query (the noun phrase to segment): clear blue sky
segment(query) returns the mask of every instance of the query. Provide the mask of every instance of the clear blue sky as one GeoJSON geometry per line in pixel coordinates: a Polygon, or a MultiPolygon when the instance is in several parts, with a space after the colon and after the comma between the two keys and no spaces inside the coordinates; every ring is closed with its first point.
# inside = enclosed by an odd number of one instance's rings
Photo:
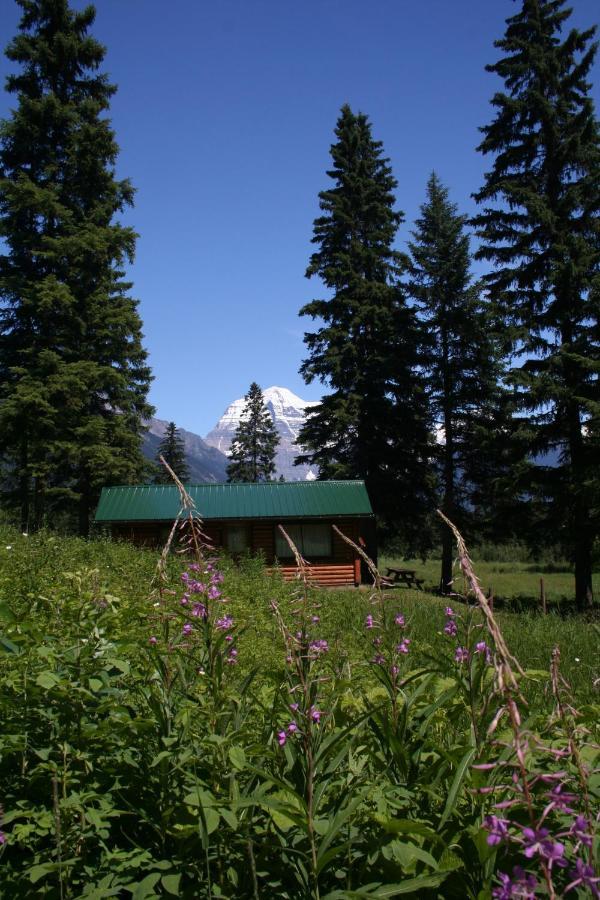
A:
{"type": "MultiPolygon", "coordinates": [[[[98,0],[94,35],[108,47],[105,69],[119,88],[110,111],[120,149],[118,173],[130,177],[137,189],[136,206],[126,218],[140,234],[132,274],[155,380],[150,394],[158,415],[204,436],[232,400],[245,393],[251,381],[286,386],[307,399],[319,399],[323,390],[317,383],[306,387],[297,372],[304,355],[302,335],[311,321],[297,316],[300,306],[323,291],[318,281],[304,279],[319,191],[329,184],[325,175],[336,118],[343,103],[368,114],[398,179],[397,200],[407,219],[397,238],[402,248],[423,199],[427,177],[434,168],[464,212],[473,212],[470,194],[480,186],[485,165],[476,150],[479,126],[491,120],[489,101],[499,82],[483,68],[496,57],[492,42],[504,33],[504,20],[519,7],[511,0],[298,0],[98,0]]],[[[12,0],[0,0],[0,31],[5,45],[16,30],[20,12],[12,0]]],[[[600,19],[598,0],[574,0],[573,23],[584,28],[600,19]]],[[[6,116],[13,98],[0,96],[0,116],[6,116]]],[[[597,108],[600,104],[597,64],[593,84],[597,108]]],[[[9,63],[2,56],[0,76],[5,74],[9,63]]]]}

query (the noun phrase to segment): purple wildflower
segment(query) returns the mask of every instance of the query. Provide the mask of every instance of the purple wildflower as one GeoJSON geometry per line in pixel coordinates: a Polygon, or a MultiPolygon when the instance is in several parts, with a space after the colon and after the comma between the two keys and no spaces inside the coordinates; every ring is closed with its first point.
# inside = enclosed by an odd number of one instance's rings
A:
{"type": "Polygon", "coordinates": [[[190,623],[185,623],[182,628],[182,632],[184,635],[188,635],[192,632],[193,628],[192,624],[190,623]]]}
{"type": "Polygon", "coordinates": [[[154,635],[149,637],[149,644],[154,645],[158,644],[157,643],[157,639],[154,635]]]}
{"type": "Polygon", "coordinates": [[[409,645],[411,641],[409,638],[404,638],[398,646],[397,644],[396,651],[399,653],[404,654],[408,654],[409,650],[409,645]]]}
{"type": "Polygon", "coordinates": [[[383,638],[379,636],[375,638],[374,638],[372,642],[374,647],[379,647],[381,646],[383,642],[383,638]]]}
{"type": "Polygon", "coordinates": [[[233,636],[230,634],[229,634],[225,636],[225,641],[228,642],[232,642],[233,640],[233,636]]]}
{"type": "Polygon", "coordinates": [[[296,711],[299,709],[299,704],[297,703],[291,703],[290,705],[290,709],[295,712],[296,711]]]}
{"type": "Polygon", "coordinates": [[[199,617],[206,618],[207,612],[205,605],[201,603],[195,603],[192,609],[192,615],[195,617],[199,617]]]}
{"type": "Polygon", "coordinates": [[[405,618],[402,614],[398,613],[395,617],[394,621],[397,626],[401,627],[405,627],[405,618]]]}
{"type": "Polygon", "coordinates": [[[370,613],[366,618],[365,623],[365,627],[368,629],[372,629],[374,626],[374,622],[373,617],[370,613]]]}
{"type": "Polygon", "coordinates": [[[237,661],[238,652],[236,648],[232,647],[229,651],[226,661],[229,664],[235,664],[237,661]]]}
{"type": "Polygon", "coordinates": [[[4,832],[0,831],[0,845],[6,844],[7,838],[4,832]]]}
{"type": "Polygon", "coordinates": [[[182,597],[180,602],[182,606],[186,606],[189,602],[189,594],[185,593],[182,596],[182,597]]]}
{"type": "Polygon", "coordinates": [[[316,709],[315,707],[311,707],[310,714],[311,718],[314,722],[318,724],[320,720],[322,714],[320,710],[316,709]]]}
{"type": "Polygon", "coordinates": [[[484,820],[483,827],[490,832],[487,838],[488,845],[493,846],[499,844],[503,839],[507,838],[509,834],[508,830],[509,820],[499,818],[494,815],[487,815],[484,820]]]}
{"type": "Polygon", "coordinates": [[[450,619],[446,624],[444,628],[444,633],[452,637],[456,636],[458,630],[456,622],[450,619]]]}
{"type": "Polygon", "coordinates": [[[534,829],[527,827],[522,830],[525,848],[524,853],[527,858],[531,858],[537,854],[549,863],[549,869],[555,861],[558,865],[563,865],[564,845],[557,841],[552,840],[549,836],[549,831],[545,828],[534,829]]]}
{"type": "Polygon", "coordinates": [[[469,650],[463,647],[457,647],[455,654],[455,661],[459,663],[467,662],[469,659],[469,650]]]}
{"type": "Polygon", "coordinates": [[[189,582],[187,586],[189,591],[192,593],[204,593],[206,590],[206,585],[202,582],[194,580],[189,582]]]}
{"type": "Polygon", "coordinates": [[[577,800],[575,795],[565,790],[565,785],[562,783],[557,785],[549,792],[546,795],[550,801],[547,811],[553,808],[558,811],[570,814],[574,812],[573,808],[569,805],[577,800]]]}
{"type": "Polygon", "coordinates": [[[191,563],[188,567],[190,571],[195,572],[199,572],[200,570],[200,565],[197,563],[191,563]]]}
{"type": "Polygon", "coordinates": [[[320,617],[317,615],[313,615],[311,618],[311,622],[314,624],[318,624],[320,621],[320,617]]]}
{"type": "Polygon", "coordinates": [[[230,616],[225,616],[220,619],[216,619],[215,626],[216,628],[222,630],[227,630],[233,626],[234,622],[233,618],[230,616]]]}
{"type": "Polygon", "coordinates": [[[208,589],[208,598],[211,600],[215,600],[221,597],[221,591],[216,586],[211,584],[211,585],[208,589]]]}
{"type": "Polygon", "coordinates": [[[384,665],[385,663],[385,657],[380,654],[377,654],[373,657],[372,662],[377,665],[384,665]]]}
{"type": "Polygon", "coordinates": [[[220,572],[215,571],[211,576],[211,584],[215,585],[223,582],[224,578],[223,574],[220,572]]]}
{"type": "Polygon", "coordinates": [[[397,676],[399,672],[399,668],[397,665],[393,665],[390,667],[390,671],[393,677],[397,676]]]}
{"type": "Polygon", "coordinates": [[[537,881],[534,875],[527,873],[519,866],[514,866],[513,871],[512,878],[503,873],[498,873],[498,877],[501,882],[501,886],[492,890],[492,897],[496,900],[512,900],[512,898],[519,898],[519,900],[535,900],[535,890],[537,885],[537,881]]]}
{"type": "Polygon", "coordinates": [[[329,651],[328,641],[322,639],[320,640],[312,641],[309,645],[309,650],[313,658],[329,651]]]}
{"type": "Polygon", "coordinates": [[[445,608],[445,615],[450,618],[454,617],[456,613],[452,610],[453,609],[449,606],[445,608]]]}
{"type": "Polygon", "coordinates": [[[568,833],[571,836],[575,838],[585,846],[590,847],[592,846],[592,836],[589,829],[589,824],[587,820],[584,816],[578,815],[575,819],[568,833]]]}
{"type": "Polygon", "coordinates": [[[287,738],[285,731],[280,731],[278,734],[278,742],[280,746],[284,746],[286,742],[287,738]]]}
{"type": "Polygon", "coordinates": [[[484,653],[485,653],[489,650],[485,641],[481,641],[476,644],[475,648],[475,652],[479,654],[484,653]]]}
{"type": "Polygon", "coordinates": [[[298,731],[298,727],[296,722],[292,720],[288,725],[287,729],[288,733],[289,734],[293,734],[297,732],[298,731]]]}
{"type": "Polygon", "coordinates": [[[592,897],[596,898],[600,898],[600,891],[597,886],[600,881],[600,877],[595,877],[595,873],[593,867],[580,859],[577,859],[575,869],[570,871],[570,875],[573,880],[570,883],[565,889],[565,893],[578,887],[588,888],[592,897]]]}

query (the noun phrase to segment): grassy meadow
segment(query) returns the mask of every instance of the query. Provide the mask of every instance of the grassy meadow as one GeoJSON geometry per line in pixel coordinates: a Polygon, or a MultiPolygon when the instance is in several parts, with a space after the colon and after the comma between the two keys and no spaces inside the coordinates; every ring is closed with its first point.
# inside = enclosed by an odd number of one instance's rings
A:
{"type": "MultiPolygon", "coordinates": [[[[528,563],[476,563],[483,586],[507,601],[497,605],[496,618],[509,649],[524,666],[521,675],[485,626],[480,610],[454,597],[450,602],[429,592],[397,588],[375,597],[370,589],[310,589],[264,574],[260,559],[197,561],[171,554],[157,579],[158,553],[99,538],[87,541],[46,532],[28,536],[0,525],[0,895],[4,897],[263,898],[425,897],[491,899],[505,873],[524,863],[544,891],[563,889],[589,842],[570,837],[568,812],[559,803],[548,812],[548,785],[557,781],[579,798],[577,811],[592,832],[592,809],[600,794],[592,736],[598,724],[600,675],[597,621],[573,616],[567,600],[572,586],[569,572],[535,572],[528,563]],[[572,868],[549,870],[544,856],[523,859],[521,830],[529,823],[553,827],[572,868]],[[508,797],[510,807],[501,841],[487,840],[496,800],[508,797]],[[552,612],[542,616],[535,602],[542,574],[552,612]],[[500,775],[506,765],[523,766],[512,788],[500,775]],[[554,646],[561,650],[553,686],[549,670],[554,646]],[[527,783],[532,804],[528,814],[520,785],[527,783]]],[[[381,564],[415,567],[430,589],[437,583],[439,563],[382,559],[381,564]]],[[[588,897],[585,879],[569,893],[588,897]]]]}

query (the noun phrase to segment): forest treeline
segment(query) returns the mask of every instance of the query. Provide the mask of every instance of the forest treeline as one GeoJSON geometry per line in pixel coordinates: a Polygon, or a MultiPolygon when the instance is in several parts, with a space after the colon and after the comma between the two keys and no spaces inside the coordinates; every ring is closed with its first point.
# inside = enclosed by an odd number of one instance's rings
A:
{"type": "MultiPolygon", "coordinates": [[[[478,148],[490,165],[476,197],[479,212],[469,222],[437,173],[426,183],[420,215],[406,239],[397,180],[367,116],[344,105],[336,125],[328,187],[321,192],[307,277],[320,279],[325,291],[299,311],[314,323],[305,336],[304,379],[323,383],[323,400],[309,411],[301,436],[301,461],[317,465],[322,478],[365,478],[384,536],[406,551],[427,552],[440,538],[433,511],[438,506],[470,536],[488,541],[524,540],[532,546],[558,545],[574,563],[577,605],[591,605],[593,555],[598,536],[600,480],[600,137],[588,79],[596,54],[595,29],[571,29],[565,0],[522,0],[498,42],[498,60],[487,68],[502,80],[478,148]],[[484,275],[473,276],[471,234],[484,275]],[[403,236],[408,250],[397,250],[403,236]]],[[[67,0],[16,0],[22,10],[20,30],[6,51],[18,71],[6,80],[17,106],[0,133],[0,229],[6,246],[0,260],[0,442],[4,504],[18,511],[23,530],[74,518],[85,535],[96,498],[103,484],[136,482],[148,473],[140,448],[151,375],[142,341],[140,316],[122,270],[135,250],[135,233],[116,219],[134,197],[130,181],[115,178],[117,143],[106,114],[114,88],[100,71],[105,51],[89,33],[95,11],[72,11],[67,0]]],[[[451,580],[452,547],[443,545],[442,587],[451,580]]]]}

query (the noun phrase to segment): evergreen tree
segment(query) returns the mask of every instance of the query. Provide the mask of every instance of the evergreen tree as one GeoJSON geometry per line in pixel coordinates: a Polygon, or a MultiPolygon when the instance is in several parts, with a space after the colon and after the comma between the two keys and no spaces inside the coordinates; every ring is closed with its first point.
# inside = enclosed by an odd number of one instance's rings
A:
{"type": "Polygon", "coordinates": [[[495,264],[486,285],[505,326],[508,349],[513,355],[512,381],[516,388],[520,421],[529,438],[531,458],[552,450],[560,454],[559,466],[535,466],[530,491],[540,505],[544,505],[549,539],[560,540],[569,549],[575,564],[576,601],[581,608],[592,603],[592,546],[598,531],[598,517],[591,507],[591,498],[598,476],[598,449],[593,422],[600,413],[600,223],[600,142],[588,77],[595,56],[594,27],[582,32],[574,29],[563,35],[562,30],[570,14],[563,0],[523,0],[520,12],[507,20],[506,36],[495,44],[504,55],[487,69],[504,79],[505,90],[494,95],[495,119],[483,130],[482,153],[494,155],[493,165],[475,199],[484,207],[475,220],[482,243],[478,256],[495,264]]]}
{"type": "Polygon", "coordinates": [[[253,381],[245,398],[245,406],[230,449],[230,462],[227,468],[228,482],[254,482],[271,481],[275,472],[275,454],[280,440],[271,416],[264,404],[263,394],[258,384],[253,381]]]}
{"type": "MultiPolygon", "coordinates": [[[[416,302],[428,338],[422,360],[432,413],[440,430],[438,449],[442,511],[464,530],[473,513],[474,488],[479,476],[478,449],[497,404],[499,371],[489,333],[489,317],[477,287],[471,283],[469,238],[465,232],[466,217],[459,215],[456,206],[449,201],[448,192],[433,172],[427,184],[427,197],[409,244],[411,256],[409,292],[416,302]]],[[[453,557],[453,534],[444,526],[442,534],[441,592],[451,591],[453,557]]]]}
{"type": "Polygon", "coordinates": [[[160,459],[161,455],[183,484],[189,480],[189,470],[186,459],[184,442],[174,422],[168,422],[164,435],[159,445],[156,458],[158,463],[158,470],[154,482],[161,484],[168,484],[173,483],[170,474],[161,463],[160,459]]]}
{"type": "Polygon", "coordinates": [[[115,89],[99,71],[105,49],[87,33],[95,18],[93,6],[75,13],[66,0],[17,0],[23,11],[19,33],[7,48],[7,56],[20,70],[7,78],[7,90],[16,97],[16,107],[0,133],[0,232],[7,248],[0,260],[0,452],[12,471],[23,528],[34,527],[51,511],[78,509],[79,530],[86,534],[93,503],[103,483],[134,481],[144,469],[140,433],[142,420],[152,414],[146,398],[150,378],[136,302],[127,295],[131,286],[124,279],[123,266],[134,257],[135,232],[114,220],[132,202],[133,190],[128,180],[116,180],[114,167],[118,149],[106,112],[115,89]]]}
{"type": "Polygon", "coordinates": [[[429,459],[431,443],[424,385],[418,374],[419,342],[415,313],[407,303],[397,280],[407,260],[392,245],[403,214],[394,209],[396,183],[380,142],[373,139],[368,117],[343,106],[335,132],[337,140],[331,148],[333,186],[319,194],[322,215],[315,220],[312,242],[319,247],[310,260],[306,276],[319,276],[332,296],[311,301],[299,313],[320,320],[324,325],[304,338],[309,353],[300,370],[308,384],[316,378],[331,389],[319,404],[309,409],[298,441],[306,450],[296,461],[318,465],[321,478],[364,478],[379,521],[401,530],[406,541],[424,533],[422,526],[425,510],[432,507],[429,459]]]}

